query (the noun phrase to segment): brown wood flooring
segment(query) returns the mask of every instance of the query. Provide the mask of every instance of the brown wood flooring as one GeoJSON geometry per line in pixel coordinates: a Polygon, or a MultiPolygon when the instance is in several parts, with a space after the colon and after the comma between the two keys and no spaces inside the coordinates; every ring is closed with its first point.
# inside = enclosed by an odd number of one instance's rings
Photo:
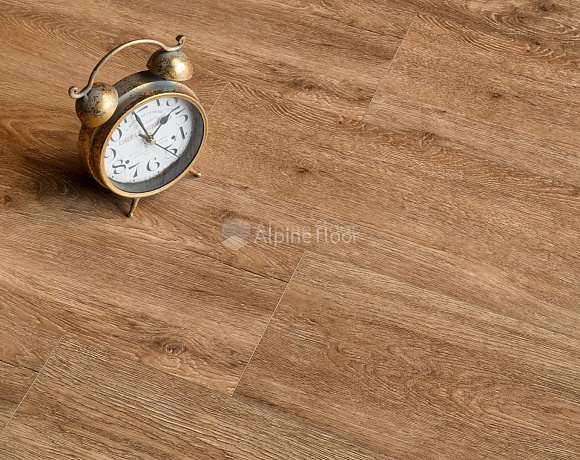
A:
{"type": "MultiPolygon", "coordinates": [[[[0,459],[565,459],[580,458],[580,173],[578,105],[580,81],[580,8],[574,0],[248,0],[175,0],[170,6],[149,0],[133,1],[0,0],[0,159],[0,459]],[[96,61],[117,44],[143,36],[170,43],[179,32],[189,36],[185,49],[195,63],[195,76],[189,83],[209,113],[210,135],[199,164],[203,177],[186,179],[158,196],[142,200],[134,219],[124,218],[129,203],[100,187],[84,172],[75,151],[79,124],[67,87],[83,85],[96,61]],[[237,225],[251,230],[249,239],[240,248],[221,235],[237,225]]],[[[152,49],[143,45],[117,57],[98,76],[109,83],[143,68],[152,49]]]]}
{"type": "Polygon", "coordinates": [[[579,156],[580,140],[577,108],[573,101],[580,99],[579,59],[570,53],[559,53],[544,47],[486,33],[428,16],[418,16],[398,54],[398,58],[383,81],[365,117],[365,121],[417,138],[426,143],[449,147],[515,166],[528,171],[580,186],[579,156]]]}

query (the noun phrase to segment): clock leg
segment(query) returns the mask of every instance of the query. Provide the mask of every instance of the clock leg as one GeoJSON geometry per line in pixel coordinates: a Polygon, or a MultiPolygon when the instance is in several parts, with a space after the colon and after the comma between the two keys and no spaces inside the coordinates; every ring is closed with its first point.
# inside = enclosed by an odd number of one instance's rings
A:
{"type": "Polygon", "coordinates": [[[195,177],[201,177],[202,173],[193,168],[191,168],[190,171],[195,177]]]}
{"type": "Polygon", "coordinates": [[[134,212],[138,204],[140,198],[133,198],[131,204],[129,214],[128,212],[127,217],[132,218],[134,214],[134,212]]]}

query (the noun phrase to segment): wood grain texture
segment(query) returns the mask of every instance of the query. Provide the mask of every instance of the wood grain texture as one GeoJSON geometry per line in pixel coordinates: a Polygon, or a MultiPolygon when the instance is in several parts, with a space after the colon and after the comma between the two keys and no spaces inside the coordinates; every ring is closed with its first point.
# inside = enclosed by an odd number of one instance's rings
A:
{"type": "Polygon", "coordinates": [[[116,458],[147,459],[221,458],[236,459],[383,459],[387,457],[357,446],[322,431],[311,428],[174,377],[65,338],[50,360],[0,440],[0,455],[6,460],[38,458],[65,459],[93,459],[116,458]]]}
{"type": "MultiPolygon", "coordinates": [[[[578,456],[579,382],[580,205],[575,104],[578,94],[577,6],[570,0],[446,1],[274,0],[174,1],[168,8],[152,0],[48,1],[0,0],[2,78],[0,82],[0,351],[0,426],[10,419],[59,335],[66,336],[0,437],[0,458],[384,458],[378,451],[401,458],[573,458],[578,456]],[[99,187],[82,169],[76,154],[77,119],[66,89],[83,85],[96,62],[114,45],[142,36],[170,43],[178,32],[188,35],[186,50],[196,65],[191,85],[210,114],[210,141],[198,166],[204,174],[141,203],[135,220],[122,217],[129,203],[99,187]],[[249,243],[233,249],[222,242],[223,233],[237,223],[251,229],[249,243]],[[290,229],[281,242],[256,239],[258,229],[290,229]],[[329,242],[323,228],[356,234],[356,240],[329,242]],[[311,241],[288,239],[295,230],[310,230],[311,241]],[[360,121],[374,95],[367,122],[360,121]]],[[[144,45],[115,58],[97,78],[110,83],[143,68],[152,48],[144,45]]]]}
{"type": "Polygon", "coordinates": [[[32,384],[38,372],[42,367],[58,340],[58,335],[45,330],[28,322],[7,314],[0,307],[0,433],[2,432],[6,424],[15,411],[18,405],[32,384]]]}
{"type": "MultiPolygon", "coordinates": [[[[118,231],[119,216],[128,209],[128,202],[97,186],[80,164],[76,150],[77,135],[80,124],[74,113],[74,101],[67,97],[68,85],[85,81],[90,70],[108,49],[106,44],[79,39],[74,46],[64,42],[68,35],[59,26],[58,17],[52,17],[57,23],[40,21],[47,20],[39,11],[40,18],[23,19],[8,15],[3,23],[6,36],[0,55],[5,61],[6,78],[0,81],[0,87],[4,90],[0,112],[0,153],[11,165],[13,173],[4,175],[0,180],[4,194],[2,206],[7,211],[35,214],[42,210],[57,213],[48,218],[57,220],[70,213],[97,220],[104,226],[110,225],[111,231],[118,231]],[[74,69],[64,60],[54,60],[54,51],[59,50],[75,62],[74,69]],[[27,85],[16,85],[24,71],[29,79],[27,85]],[[23,29],[31,42],[20,43],[23,29]],[[52,68],[50,80],[45,77],[48,66],[52,68]]],[[[211,196],[193,180],[180,182],[183,191],[169,192],[157,201],[153,198],[145,200],[140,208],[140,218],[124,228],[123,232],[135,231],[139,238],[151,238],[150,242],[176,244],[251,272],[284,280],[288,280],[301,251],[290,251],[288,259],[269,251],[265,253],[239,251],[233,252],[219,244],[223,221],[236,216],[229,203],[231,198],[219,190],[211,196]],[[159,206],[150,212],[151,206],[159,206]]],[[[98,75],[108,81],[115,81],[132,72],[143,70],[151,49],[147,47],[129,48],[98,75]]],[[[198,72],[187,84],[193,88],[208,113],[225,86],[225,82],[198,72]]],[[[119,37],[108,37],[118,43],[119,37]]]]}
{"type": "Polygon", "coordinates": [[[25,368],[35,372],[39,371],[43,365],[49,354],[58,341],[58,335],[27,321],[8,314],[2,314],[0,317],[0,361],[9,365],[25,368]]]}
{"type": "Polygon", "coordinates": [[[234,268],[184,248],[179,244],[154,244],[133,234],[109,233],[98,223],[84,225],[82,233],[77,233],[78,222],[39,225],[40,219],[14,214],[2,222],[8,235],[2,238],[2,258],[10,264],[0,269],[0,287],[5,293],[3,301],[5,309],[35,318],[51,329],[108,349],[150,365],[226,392],[232,390],[263,331],[284,287],[282,281],[253,274],[245,270],[234,268]]]}
{"type": "Polygon", "coordinates": [[[394,131],[414,136],[426,142],[453,147],[461,151],[508,163],[517,167],[576,185],[580,185],[580,157],[578,153],[580,142],[577,101],[580,96],[579,59],[569,54],[555,53],[546,48],[493,35],[426,16],[419,16],[415,22],[367,112],[364,120],[394,131]]]}
{"type": "Polygon", "coordinates": [[[534,45],[548,48],[556,54],[565,53],[580,57],[580,5],[574,0],[444,0],[389,0],[390,5],[423,14],[432,15],[459,24],[467,25],[481,31],[505,36],[534,45]]]}
{"type": "MultiPolygon", "coordinates": [[[[580,339],[577,300],[579,288],[580,259],[575,249],[580,236],[580,225],[577,218],[580,212],[579,189],[493,162],[382,131],[374,127],[270,96],[248,88],[231,86],[225,90],[213,111],[214,133],[202,162],[207,175],[221,178],[225,187],[234,187],[257,201],[261,195],[268,199],[255,205],[262,207],[262,226],[268,226],[269,219],[279,226],[315,225],[319,220],[344,227],[355,226],[361,237],[353,244],[308,244],[301,246],[351,261],[374,270],[467,301],[556,332],[580,339]],[[233,168],[230,152],[236,150],[233,168]]],[[[266,243],[258,241],[253,247],[259,248],[266,243]]]]}
{"type": "Polygon", "coordinates": [[[76,36],[111,47],[139,36],[150,36],[152,31],[168,31],[172,40],[174,34],[181,33],[189,37],[188,51],[198,71],[218,78],[250,85],[353,117],[362,117],[386,69],[415,14],[384,6],[376,6],[369,11],[377,25],[376,30],[356,27],[342,11],[342,6],[359,5],[357,1],[348,0],[328,5],[329,15],[311,15],[298,4],[287,4],[282,9],[278,3],[265,0],[242,2],[232,0],[217,2],[205,0],[192,4],[186,0],[172,2],[172,14],[151,14],[159,8],[154,0],[109,1],[97,3],[86,1],[70,3],[64,0],[52,0],[39,4],[18,0],[4,0],[4,10],[12,17],[75,37],[67,47],[79,48],[76,36]],[[92,18],[89,25],[80,27],[88,17],[92,18]]]}
{"type": "MultiPolygon", "coordinates": [[[[299,248],[232,251],[221,243],[222,225],[237,214],[231,207],[232,194],[215,188],[210,192],[192,178],[159,196],[142,202],[137,219],[127,220],[124,216],[129,203],[98,186],[82,168],[75,149],[79,123],[74,114],[74,102],[66,96],[67,86],[81,83],[97,60],[96,56],[105,52],[102,45],[86,39],[66,43],[75,30],[62,29],[57,15],[48,23],[42,8],[32,17],[8,16],[3,8],[5,37],[0,56],[5,63],[0,98],[0,155],[7,166],[0,179],[2,231],[0,241],[3,262],[0,277],[2,295],[1,316],[14,315],[58,333],[63,333],[226,392],[232,392],[302,252],[299,248]],[[68,59],[55,59],[55,50],[61,50],[68,59]],[[26,84],[17,84],[26,73],[26,84]],[[68,60],[76,59],[73,70],[68,60]],[[25,30],[28,40],[21,40],[25,30]]],[[[189,82],[209,111],[226,83],[199,73],[189,82]]],[[[120,68],[111,65],[113,72],[102,74],[112,79],[143,69],[150,50],[144,47],[128,53],[120,68]]]]}
{"type": "Polygon", "coordinates": [[[470,459],[509,458],[562,459],[580,456],[580,351],[577,340],[573,340],[403,282],[308,252],[300,264],[234,396],[258,401],[269,407],[312,421],[323,427],[391,453],[398,458],[470,459]]]}
{"type": "Polygon", "coordinates": [[[4,430],[5,426],[13,415],[22,399],[36,378],[37,372],[24,367],[13,366],[0,361],[0,434],[4,430]]]}

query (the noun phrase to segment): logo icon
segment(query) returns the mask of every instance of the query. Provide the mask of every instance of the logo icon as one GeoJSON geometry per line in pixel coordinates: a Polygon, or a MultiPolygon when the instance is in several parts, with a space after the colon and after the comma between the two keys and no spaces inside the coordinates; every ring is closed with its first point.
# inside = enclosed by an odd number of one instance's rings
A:
{"type": "Polygon", "coordinates": [[[222,243],[228,248],[237,251],[246,245],[250,240],[250,232],[251,228],[248,222],[242,219],[235,218],[223,224],[221,235],[222,243]]]}

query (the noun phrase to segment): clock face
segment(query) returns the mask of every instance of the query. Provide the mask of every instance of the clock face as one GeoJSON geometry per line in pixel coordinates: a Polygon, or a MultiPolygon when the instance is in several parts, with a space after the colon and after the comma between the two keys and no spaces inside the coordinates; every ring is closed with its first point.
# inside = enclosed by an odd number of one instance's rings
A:
{"type": "Polygon", "coordinates": [[[190,166],[202,143],[204,131],[204,123],[199,109],[188,98],[178,95],[171,95],[148,100],[138,105],[125,115],[112,133],[104,150],[104,169],[109,180],[118,188],[126,192],[139,193],[148,192],[164,186],[178,177],[190,166]]]}

